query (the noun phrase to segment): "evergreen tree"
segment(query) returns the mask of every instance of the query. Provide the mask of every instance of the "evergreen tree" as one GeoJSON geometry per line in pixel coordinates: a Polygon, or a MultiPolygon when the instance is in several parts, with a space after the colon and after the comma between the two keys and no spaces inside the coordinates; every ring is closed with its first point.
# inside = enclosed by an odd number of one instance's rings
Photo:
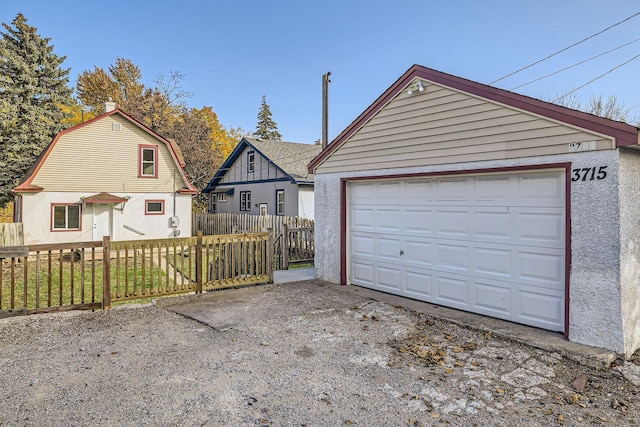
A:
{"type": "Polygon", "coordinates": [[[64,128],[65,113],[62,108],[72,105],[71,90],[68,85],[69,77],[69,70],[60,67],[66,57],[57,56],[54,52],[49,38],[44,38],[39,35],[36,28],[27,24],[27,19],[19,13],[10,25],[3,23],[6,32],[1,32],[0,47],[0,205],[4,205],[13,198],[11,190],[54,136],[64,128]]]}
{"type": "Polygon", "coordinates": [[[272,140],[281,141],[282,135],[278,131],[277,124],[272,118],[272,114],[268,105],[266,102],[266,96],[262,96],[262,105],[258,115],[258,122],[254,136],[266,140],[272,140]]]}

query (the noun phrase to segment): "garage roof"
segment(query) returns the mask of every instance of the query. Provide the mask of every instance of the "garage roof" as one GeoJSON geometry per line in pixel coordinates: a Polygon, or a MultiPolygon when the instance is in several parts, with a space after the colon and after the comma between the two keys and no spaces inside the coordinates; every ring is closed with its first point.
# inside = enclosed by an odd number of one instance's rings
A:
{"type": "Polygon", "coordinates": [[[308,165],[309,173],[313,173],[317,167],[369,121],[378,112],[402,91],[406,88],[408,84],[417,78],[444,86],[482,98],[557,121],[615,138],[616,147],[627,146],[639,147],[638,128],[629,124],[612,120],[501,89],[476,82],[418,65],[414,65],[406,72],[328,145],[328,147],[315,157],[308,165]]]}

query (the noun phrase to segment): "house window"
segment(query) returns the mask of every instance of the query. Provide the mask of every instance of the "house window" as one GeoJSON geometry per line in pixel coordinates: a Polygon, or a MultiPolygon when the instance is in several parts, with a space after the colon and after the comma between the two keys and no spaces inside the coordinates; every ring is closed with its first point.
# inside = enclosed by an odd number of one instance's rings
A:
{"type": "Polygon", "coordinates": [[[268,214],[268,204],[266,203],[261,203],[259,206],[259,215],[264,216],[268,214]]]}
{"type": "Polygon", "coordinates": [[[209,197],[209,213],[216,213],[217,194],[210,194],[209,197]]]}
{"type": "Polygon", "coordinates": [[[141,145],[139,149],[139,177],[150,177],[157,178],[158,174],[158,161],[157,163],[158,148],[157,146],[147,145],[141,145]]]}
{"type": "Polygon", "coordinates": [[[75,230],[81,230],[81,204],[56,204],[52,206],[52,216],[51,220],[52,226],[52,230],[56,231],[75,230]]]}
{"type": "Polygon", "coordinates": [[[240,211],[251,211],[251,192],[249,191],[242,191],[244,192],[240,192],[240,211]]]}
{"type": "Polygon", "coordinates": [[[216,193],[217,198],[217,202],[224,203],[228,202],[227,201],[227,194],[225,193],[216,193]]]}
{"type": "Polygon", "coordinates": [[[164,200],[146,200],[145,203],[145,215],[163,215],[164,213],[164,200]]]}
{"type": "Polygon", "coordinates": [[[284,190],[276,190],[276,215],[284,215],[285,211],[285,207],[284,190]]]}
{"type": "Polygon", "coordinates": [[[247,171],[250,172],[254,172],[255,168],[255,153],[252,151],[251,151],[247,153],[247,171]]]}

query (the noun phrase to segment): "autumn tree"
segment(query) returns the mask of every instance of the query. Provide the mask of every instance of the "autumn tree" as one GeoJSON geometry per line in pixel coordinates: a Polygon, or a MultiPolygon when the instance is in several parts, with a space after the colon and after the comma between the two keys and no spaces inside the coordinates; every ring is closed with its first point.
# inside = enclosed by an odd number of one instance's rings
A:
{"type": "MultiPolygon", "coordinates": [[[[170,128],[166,129],[165,136],[175,140],[183,153],[185,164],[184,170],[192,184],[200,190],[204,189],[212,177],[235,146],[232,133],[219,123],[217,115],[210,106],[199,109],[194,108],[186,110],[174,119],[170,128]]],[[[194,198],[194,208],[198,210],[206,209],[207,194],[194,198]]]]}
{"type": "Polygon", "coordinates": [[[255,137],[267,140],[274,140],[279,141],[282,139],[282,135],[278,131],[276,122],[272,119],[272,113],[269,106],[266,102],[266,96],[262,96],[262,102],[260,110],[258,114],[258,121],[254,135],[255,137]]]}
{"type": "Polygon", "coordinates": [[[28,24],[26,18],[19,13],[10,25],[3,23],[5,32],[1,32],[0,47],[0,206],[13,198],[11,190],[54,136],[64,128],[65,108],[73,105],[69,84],[69,69],[60,68],[66,57],[55,54],[49,38],[44,38],[37,33],[37,28],[28,24]]]}

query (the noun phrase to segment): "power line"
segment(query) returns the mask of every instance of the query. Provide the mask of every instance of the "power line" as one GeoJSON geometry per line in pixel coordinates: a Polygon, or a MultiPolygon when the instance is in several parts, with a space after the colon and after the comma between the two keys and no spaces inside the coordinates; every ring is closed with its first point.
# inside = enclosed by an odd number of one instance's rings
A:
{"type": "Polygon", "coordinates": [[[584,84],[559,97],[552,102],[554,103],[581,89],[595,81],[609,74],[615,70],[629,63],[639,57],[640,57],[640,53],[632,58],[622,63],[602,74],[598,76],[584,84]]]}
{"type": "Polygon", "coordinates": [[[572,65],[556,71],[536,79],[520,85],[515,87],[509,90],[515,90],[541,80],[572,68],[592,60],[607,54],[638,41],[640,38],[634,40],[607,51],[600,54],[584,60],[572,65]]]}
{"type": "Polygon", "coordinates": [[[604,29],[581,40],[552,54],[544,58],[534,62],[502,77],[489,83],[491,85],[506,78],[516,74],[522,71],[549,59],[565,51],[582,43],[615,27],[639,15],[640,15],[640,11],[604,29]]]}

